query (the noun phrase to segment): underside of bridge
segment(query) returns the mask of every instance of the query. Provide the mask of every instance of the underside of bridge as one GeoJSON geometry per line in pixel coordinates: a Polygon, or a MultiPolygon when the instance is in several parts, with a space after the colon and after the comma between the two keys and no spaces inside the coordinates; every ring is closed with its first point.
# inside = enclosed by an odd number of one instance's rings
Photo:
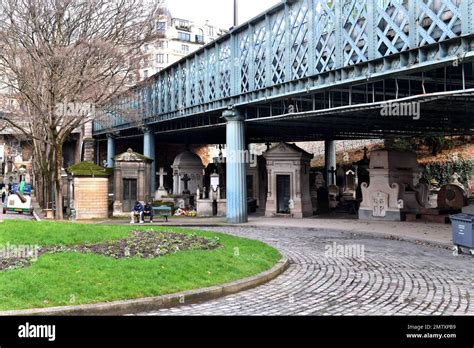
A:
{"type": "MultiPolygon", "coordinates": [[[[254,103],[238,109],[245,117],[247,143],[258,143],[288,141],[316,141],[331,138],[337,140],[400,137],[414,137],[444,135],[471,135],[474,130],[474,65],[471,61],[456,65],[445,65],[431,70],[354,85],[343,86],[333,89],[265,102],[254,103]],[[405,114],[398,114],[390,112],[384,114],[384,110],[392,110],[397,104],[405,114]]],[[[226,133],[226,121],[220,112],[205,112],[185,117],[147,124],[156,133],[156,143],[167,143],[210,144],[225,143],[226,133]]],[[[138,128],[132,126],[120,129],[120,137],[141,137],[144,133],[138,128]]],[[[97,137],[105,141],[105,133],[97,137]]]]}

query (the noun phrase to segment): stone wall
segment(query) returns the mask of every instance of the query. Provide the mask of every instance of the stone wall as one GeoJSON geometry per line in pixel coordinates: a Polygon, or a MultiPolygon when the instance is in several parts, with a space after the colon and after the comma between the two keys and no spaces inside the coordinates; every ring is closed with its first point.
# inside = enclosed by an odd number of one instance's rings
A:
{"type": "Polygon", "coordinates": [[[74,207],[76,210],[76,218],[81,219],[108,218],[108,178],[77,177],[74,177],[74,207]]]}

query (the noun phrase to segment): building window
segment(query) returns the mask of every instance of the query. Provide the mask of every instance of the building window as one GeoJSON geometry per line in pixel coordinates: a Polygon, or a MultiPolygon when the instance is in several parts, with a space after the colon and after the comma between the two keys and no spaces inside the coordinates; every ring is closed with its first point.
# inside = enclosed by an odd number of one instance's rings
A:
{"type": "Polygon", "coordinates": [[[157,30],[161,32],[167,31],[166,30],[167,23],[165,22],[159,21],[161,22],[157,22],[157,30]]]}
{"type": "Polygon", "coordinates": [[[187,52],[191,51],[190,50],[190,49],[189,45],[182,45],[181,47],[182,51],[187,52]]]}
{"type": "Polygon", "coordinates": [[[180,30],[190,31],[191,29],[191,23],[189,21],[183,20],[176,20],[175,23],[176,28],[180,30]]]}
{"type": "Polygon", "coordinates": [[[212,26],[208,27],[208,33],[209,33],[208,35],[212,37],[214,36],[214,27],[210,27],[212,26]]]}
{"type": "Polygon", "coordinates": [[[196,35],[196,42],[199,43],[204,43],[204,33],[203,29],[199,29],[199,33],[200,34],[196,35]]]}
{"type": "Polygon", "coordinates": [[[156,57],[156,62],[159,63],[165,63],[165,54],[157,54],[156,57]]]}
{"type": "Polygon", "coordinates": [[[191,35],[189,33],[179,32],[178,33],[178,40],[190,42],[188,41],[191,41],[191,35]]]}
{"type": "Polygon", "coordinates": [[[164,49],[165,47],[165,41],[158,41],[157,44],[157,48],[160,49],[164,49]]]}

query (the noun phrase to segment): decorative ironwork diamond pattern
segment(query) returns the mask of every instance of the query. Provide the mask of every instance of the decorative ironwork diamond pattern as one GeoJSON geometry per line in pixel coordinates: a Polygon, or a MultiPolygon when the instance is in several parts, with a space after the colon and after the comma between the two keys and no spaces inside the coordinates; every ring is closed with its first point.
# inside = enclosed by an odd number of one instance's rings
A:
{"type": "Polygon", "coordinates": [[[180,69],[176,69],[174,72],[173,77],[173,83],[174,103],[174,110],[179,110],[181,103],[180,105],[180,100],[179,96],[180,92],[179,86],[180,76],[180,69]]]}
{"type": "Polygon", "coordinates": [[[285,32],[286,22],[285,18],[283,14],[279,14],[274,16],[272,25],[271,40],[272,53],[271,62],[272,70],[271,74],[273,83],[277,84],[285,82],[285,59],[286,47],[285,32]]]}
{"type": "Polygon", "coordinates": [[[461,0],[424,0],[419,2],[419,16],[418,14],[419,36],[420,46],[431,44],[458,36],[461,34],[461,17],[460,6],[461,0]]]}
{"type": "Polygon", "coordinates": [[[161,79],[160,90],[160,106],[159,108],[161,113],[164,113],[165,111],[165,95],[166,81],[163,77],[163,79],[161,79]]]}
{"type": "Polygon", "coordinates": [[[211,101],[215,99],[216,97],[216,67],[217,59],[215,49],[212,49],[208,54],[207,71],[209,75],[208,97],[211,101]]]}
{"type": "Polygon", "coordinates": [[[345,2],[343,6],[343,42],[344,64],[345,66],[360,63],[368,60],[368,46],[369,48],[367,32],[368,31],[367,22],[367,1],[363,0],[351,0],[345,2]]]}
{"type": "Polygon", "coordinates": [[[376,29],[377,39],[376,53],[378,57],[383,57],[392,54],[398,53],[409,49],[409,19],[408,4],[406,0],[381,0],[376,1],[377,21],[376,29]]]}
{"type": "Polygon", "coordinates": [[[236,62],[239,62],[240,74],[240,93],[244,93],[248,92],[250,87],[249,76],[250,42],[250,35],[247,33],[243,33],[239,38],[239,57],[235,57],[236,62]]]}
{"type": "Polygon", "coordinates": [[[196,105],[197,96],[196,77],[196,60],[193,60],[190,65],[189,69],[190,69],[189,73],[190,95],[190,105],[192,106],[196,105]]]}
{"type": "Polygon", "coordinates": [[[220,81],[219,90],[220,88],[221,97],[224,98],[229,97],[231,92],[231,74],[232,64],[231,49],[230,44],[223,44],[220,48],[220,56],[219,58],[220,62],[219,66],[220,68],[220,72],[219,77],[220,81]]]}
{"type": "Polygon", "coordinates": [[[167,106],[166,111],[170,111],[171,107],[171,103],[172,89],[172,77],[170,73],[167,74],[166,83],[166,93],[165,97],[166,97],[168,101],[168,105],[167,106]]]}
{"type": "Polygon", "coordinates": [[[185,108],[186,104],[186,99],[187,91],[186,93],[187,87],[186,89],[187,81],[187,67],[185,66],[184,65],[181,69],[181,82],[180,86],[182,95],[182,99],[180,103],[180,108],[178,109],[182,110],[185,108]]]}
{"type": "Polygon", "coordinates": [[[265,53],[266,46],[265,44],[267,39],[266,36],[266,29],[264,25],[260,25],[254,29],[254,63],[253,61],[255,71],[254,78],[254,90],[260,89],[266,87],[266,51],[265,53]]]}
{"type": "Polygon", "coordinates": [[[205,57],[201,56],[198,59],[197,77],[198,83],[197,98],[198,104],[203,104],[205,100],[205,57]]]}
{"type": "Polygon", "coordinates": [[[291,55],[292,79],[298,79],[307,76],[308,70],[308,33],[309,28],[308,23],[308,0],[303,0],[302,2],[293,4],[290,9],[290,20],[291,46],[291,55]]]}
{"type": "Polygon", "coordinates": [[[325,0],[316,0],[314,9],[315,17],[315,63],[316,71],[320,73],[332,70],[335,65],[335,50],[336,46],[335,23],[334,2],[325,0]]]}

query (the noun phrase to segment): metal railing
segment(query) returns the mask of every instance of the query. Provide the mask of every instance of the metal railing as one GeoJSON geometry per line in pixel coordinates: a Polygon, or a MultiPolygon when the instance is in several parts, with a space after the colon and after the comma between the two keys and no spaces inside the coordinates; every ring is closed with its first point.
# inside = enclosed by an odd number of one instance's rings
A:
{"type": "Polygon", "coordinates": [[[429,65],[449,56],[461,56],[474,51],[472,37],[474,29],[474,0],[287,0],[218,39],[146,80],[122,96],[113,100],[106,108],[107,116],[94,123],[94,130],[96,134],[133,124],[127,114],[146,123],[159,122],[200,113],[220,110],[229,105],[241,105],[314,90],[335,83],[346,83],[352,80],[364,79],[373,74],[392,73],[415,64],[429,65]]]}

